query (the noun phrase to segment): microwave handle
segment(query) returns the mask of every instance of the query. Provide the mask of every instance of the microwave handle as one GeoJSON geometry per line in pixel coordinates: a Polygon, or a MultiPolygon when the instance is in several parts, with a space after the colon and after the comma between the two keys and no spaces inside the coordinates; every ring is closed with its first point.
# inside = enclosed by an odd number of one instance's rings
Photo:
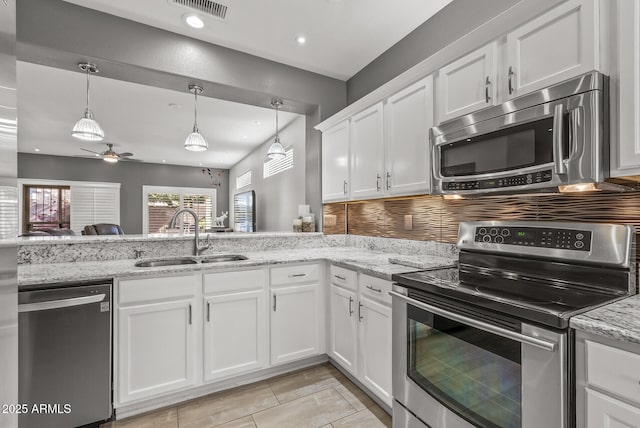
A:
{"type": "Polygon", "coordinates": [[[584,143],[580,137],[582,137],[579,127],[583,122],[583,107],[579,106],[569,111],[569,144],[570,148],[569,163],[582,154],[584,147],[584,143]]]}
{"type": "Polygon", "coordinates": [[[433,174],[433,177],[438,180],[442,180],[442,175],[441,177],[439,169],[440,163],[440,158],[438,146],[436,146],[434,142],[435,140],[433,132],[433,129],[429,129],[429,142],[431,146],[432,153],[431,154],[431,162],[433,174]]]}
{"type": "Polygon", "coordinates": [[[563,134],[564,124],[564,104],[558,104],[554,106],[553,129],[553,172],[557,175],[567,175],[567,167],[564,161],[563,144],[564,132],[563,134]]]}

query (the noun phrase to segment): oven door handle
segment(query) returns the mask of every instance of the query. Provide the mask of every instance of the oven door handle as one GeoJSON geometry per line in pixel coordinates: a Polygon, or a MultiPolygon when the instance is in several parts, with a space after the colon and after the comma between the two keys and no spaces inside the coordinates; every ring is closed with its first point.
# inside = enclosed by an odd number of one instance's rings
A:
{"type": "Polygon", "coordinates": [[[413,299],[391,290],[389,294],[402,300],[412,305],[433,313],[487,332],[491,333],[548,351],[553,352],[556,347],[556,343],[501,328],[494,325],[445,310],[413,299]]]}

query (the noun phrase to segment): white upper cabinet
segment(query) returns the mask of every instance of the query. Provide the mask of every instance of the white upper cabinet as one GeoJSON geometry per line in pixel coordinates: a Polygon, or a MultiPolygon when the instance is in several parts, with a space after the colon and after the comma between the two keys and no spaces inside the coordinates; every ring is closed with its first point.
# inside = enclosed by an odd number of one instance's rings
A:
{"type": "Polygon", "coordinates": [[[438,112],[439,123],[496,104],[497,90],[496,80],[497,72],[497,43],[493,42],[467,55],[440,69],[438,75],[438,112]]]}
{"type": "Polygon", "coordinates": [[[349,170],[349,119],[322,133],[322,186],[323,202],[330,202],[348,200],[349,196],[348,192],[349,170]]]}
{"type": "Polygon", "coordinates": [[[507,55],[505,68],[502,72],[506,73],[506,97],[511,98],[544,88],[550,85],[599,68],[598,56],[599,50],[599,31],[597,7],[597,0],[569,0],[507,34],[507,55]]]}
{"type": "Polygon", "coordinates": [[[430,189],[430,158],[428,138],[428,132],[433,123],[433,77],[430,76],[403,90],[388,99],[385,107],[386,129],[386,170],[384,185],[389,194],[395,196],[424,193],[428,193],[430,189]]]}
{"type": "Polygon", "coordinates": [[[350,159],[351,163],[350,180],[350,193],[352,199],[361,199],[384,196],[384,146],[383,123],[383,103],[379,103],[351,117],[351,124],[350,159]]]}
{"type": "Polygon", "coordinates": [[[611,148],[611,177],[640,175],[640,77],[640,23],[640,0],[624,0],[617,3],[616,29],[618,42],[617,55],[617,75],[612,76],[611,93],[611,102],[612,116],[611,125],[612,129],[611,148]]]}

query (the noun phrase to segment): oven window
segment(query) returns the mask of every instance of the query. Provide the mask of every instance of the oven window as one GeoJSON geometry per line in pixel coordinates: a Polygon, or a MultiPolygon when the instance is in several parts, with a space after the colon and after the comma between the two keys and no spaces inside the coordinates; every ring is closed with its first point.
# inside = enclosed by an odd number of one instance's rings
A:
{"type": "Polygon", "coordinates": [[[408,305],[408,376],[438,401],[465,419],[477,426],[487,428],[521,428],[521,346],[518,342],[476,329],[427,312],[408,305]]]}
{"type": "MultiPolygon", "coordinates": [[[[548,117],[537,121],[515,126],[505,129],[476,137],[454,142],[441,147],[441,174],[446,177],[466,176],[507,171],[549,163],[553,161],[553,117],[548,117]]],[[[565,127],[564,150],[566,156],[568,153],[568,127],[565,127]]]]}

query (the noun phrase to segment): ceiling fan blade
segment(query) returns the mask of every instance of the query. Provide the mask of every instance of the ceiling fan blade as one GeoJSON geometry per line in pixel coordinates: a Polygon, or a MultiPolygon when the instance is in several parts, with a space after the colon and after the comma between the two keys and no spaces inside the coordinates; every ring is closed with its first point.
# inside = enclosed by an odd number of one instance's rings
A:
{"type": "Polygon", "coordinates": [[[93,151],[91,150],[86,149],[82,148],[80,148],[81,150],[92,153],[99,155],[102,155],[102,153],[93,151]]]}
{"type": "Polygon", "coordinates": [[[118,159],[121,161],[132,162],[143,162],[143,160],[138,159],[134,159],[126,157],[118,159]]]}
{"type": "Polygon", "coordinates": [[[77,155],[73,155],[73,157],[85,159],[102,160],[104,160],[100,157],[96,156],[87,156],[77,155]]]}
{"type": "Polygon", "coordinates": [[[119,153],[118,156],[121,157],[128,157],[133,156],[133,153],[127,152],[123,152],[125,153],[119,153]]]}

